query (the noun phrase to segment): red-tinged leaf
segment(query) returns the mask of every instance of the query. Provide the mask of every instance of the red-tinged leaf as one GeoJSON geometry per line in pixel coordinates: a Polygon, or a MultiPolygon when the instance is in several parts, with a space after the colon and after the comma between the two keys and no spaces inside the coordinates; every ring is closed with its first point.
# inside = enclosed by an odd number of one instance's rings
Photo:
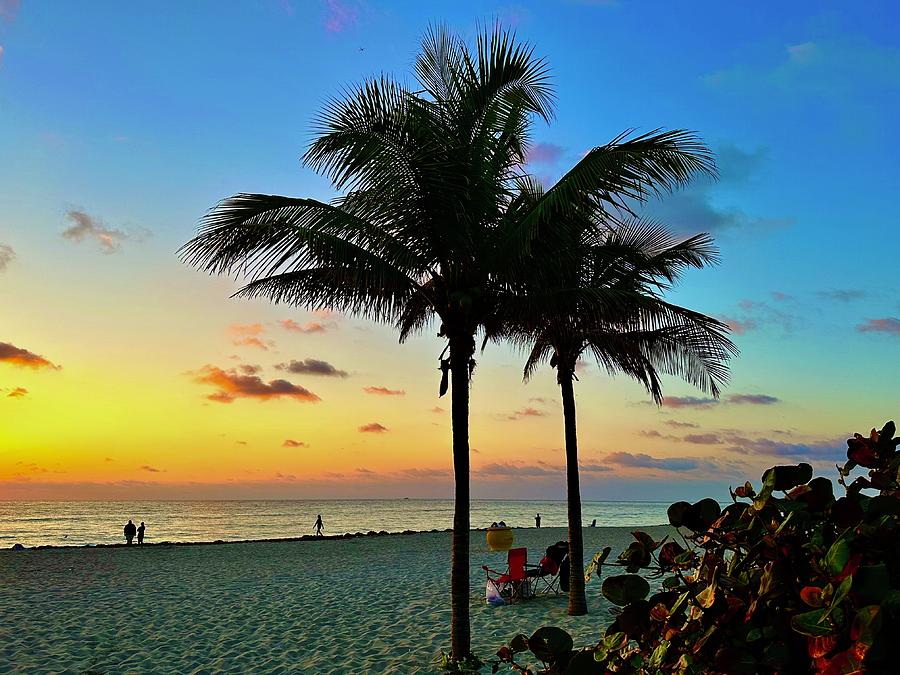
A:
{"type": "Polygon", "coordinates": [[[824,603],[823,596],[823,592],[820,587],[808,586],[800,590],[800,597],[803,602],[809,606],[815,608],[822,607],[824,603]]]}

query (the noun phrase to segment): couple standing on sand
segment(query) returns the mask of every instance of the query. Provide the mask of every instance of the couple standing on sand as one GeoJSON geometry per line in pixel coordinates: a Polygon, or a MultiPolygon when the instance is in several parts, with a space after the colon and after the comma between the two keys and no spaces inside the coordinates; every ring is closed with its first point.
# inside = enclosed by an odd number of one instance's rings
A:
{"type": "Polygon", "coordinates": [[[124,528],[124,534],[126,539],[127,545],[131,545],[136,533],[137,535],[138,545],[143,545],[143,541],[145,532],[145,523],[142,521],[137,529],[130,518],[124,528]]]}

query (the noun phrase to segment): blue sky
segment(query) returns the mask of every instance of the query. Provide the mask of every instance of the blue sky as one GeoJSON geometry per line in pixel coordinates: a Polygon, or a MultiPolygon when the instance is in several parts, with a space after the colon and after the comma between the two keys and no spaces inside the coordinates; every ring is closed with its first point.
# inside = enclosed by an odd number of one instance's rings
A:
{"type": "MultiPolygon", "coordinates": [[[[299,165],[317,109],[344,86],[382,72],[408,77],[420,36],[430,22],[444,22],[468,37],[495,18],[512,27],[550,61],[558,92],[558,116],[551,126],[538,126],[531,169],[550,182],[588,150],[627,129],[688,128],[699,131],[719,155],[720,182],[697,184],[646,209],[682,232],[711,231],[722,247],[722,266],[690,275],[674,296],[678,302],[732,321],[742,356],[734,365],[733,392],[776,397],[765,421],[750,413],[722,414],[709,428],[753,430],[790,423],[798,443],[837,438],[896,416],[900,347],[900,282],[897,278],[900,164],[896,119],[900,119],[900,6],[891,2],[693,3],[598,1],[491,3],[262,0],[239,2],[174,2],[127,6],[112,2],[66,3],[0,0],[0,244],[13,253],[0,256],[0,301],[11,344],[47,335],[53,326],[117,353],[143,335],[145,351],[177,351],[194,310],[172,308],[185,293],[198,295],[222,323],[265,320],[267,310],[226,301],[230,286],[181,268],[173,253],[192,234],[199,216],[219,199],[241,190],[329,197],[330,185],[299,165]],[[112,256],[60,237],[74,211],[123,235],[112,256]]],[[[640,393],[627,387],[619,392],[624,410],[633,410],[640,393]]],[[[675,397],[697,394],[674,381],[667,392],[675,397]]],[[[394,349],[391,332],[378,328],[377,339],[394,349]]],[[[348,337],[332,359],[357,349],[348,337]]],[[[20,384],[3,372],[0,388],[20,384]]],[[[504,352],[497,360],[512,366],[515,357],[504,352]]],[[[430,354],[430,344],[410,349],[430,354]]]]}

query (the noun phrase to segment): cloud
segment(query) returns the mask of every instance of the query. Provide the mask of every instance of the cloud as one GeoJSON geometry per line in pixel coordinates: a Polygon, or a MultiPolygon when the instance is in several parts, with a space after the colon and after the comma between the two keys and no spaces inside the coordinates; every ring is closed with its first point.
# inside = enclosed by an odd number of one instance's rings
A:
{"type": "Polygon", "coordinates": [[[297,374],[304,374],[327,377],[345,378],[349,375],[347,372],[339,369],[327,362],[322,360],[308,358],[301,361],[293,360],[287,363],[276,364],[275,368],[297,374]]]}
{"type": "Polygon", "coordinates": [[[440,414],[446,411],[446,410],[438,406],[436,406],[430,409],[431,412],[436,414],[440,414]]]}
{"type": "Polygon", "coordinates": [[[27,367],[35,369],[47,368],[56,370],[60,370],[61,366],[56,365],[47,359],[26,349],[17,347],[9,343],[0,342],[0,362],[4,362],[21,367],[27,367]]]}
{"type": "Polygon", "coordinates": [[[379,386],[368,386],[363,388],[363,391],[369,394],[384,396],[402,396],[406,394],[405,390],[394,390],[379,386]]]}
{"type": "Polygon", "coordinates": [[[335,33],[340,33],[355,26],[358,18],[358,9],[344,0],[326,0],[325,4],[327,9],[325,19],[325,27],[328,32],[335,33]]]}
{"type": "Polygon", "coordinates": [[[124,231],[107,227],[98,219],[80,210],[73,209],[66,212],[66,217],[72,224],[62,232],[63,238],[76,242],[81,242],[87,240],[93,240],[98,243],[102,252],[106,254],[112,254],[119,251],[123,242],[132,236],[124,231]]]}
{"type": "Polygon", "coordinates": [[[863,99],[868,87],[877,86],[883,90],[900,87],[900,50],[892,46],[882,46],[866,39],[843,36],[836,38],[785,45],[776,65],[739,64],[713,73],[703,78],[707,85],[719,89],[739,88],[745,92],[753,90],[771,100],[775,94],[785,98],[812,97],[839,100],[843,105],[852,99],[863,99]]]}
{"type": "Polygon", "coordinates": [[[665,396],[662,402],[663,407],[667,407],[679,409],[685,408],[708,409],[718,404],[718,400],[711,398],[700,398],[692,396],[678,397],[680,396],[665,396]]]}
{"type": "Polygon", "coordinates": [[[783,228],[793,224],[793,219],[780,217],[762,217],[750,215],[737,208],[720,206],[715,193],[717,184],[726,187],[741,187],[756,177],[768,159],[768,151],[763,148],[747,151],[725,142],[716,148],[719,177],[718,184],[711,179],[698,178],[682,190],[650,202],[647,206],[651,216],[662,221],[679,233],[690,234],[701,232],[718,233],[725,231],[757,232],[783,228]]]}
{"type": "Polygon", "coordinates": [[[675,428],[697,428],[700,426],[697,424],[688,422],[684,422],[675,420],[667,420],[663,423],[669,426],[675,428]]]}
{"type": "Polygon", "coordinates": [[[780,402],[780,399],[773,396],[762,394],[735,394],[727,397],[728,403],[735,404],[769,405],[770,405],[780,402]]]}
{"type": "Polygon", "coordinates": [[[538,142],[529,148],[527,156],[527,162],[531,164],[555,164],[561,159],[565,152],[565,148],[561,146],[551,143],[544,143],[538,142]]]}
{"type": "Polygon", "coordinates": [[[699,468],[700,464],[697,459],[681,457],[667,458],[658,458],[644,453],[614,452],[604,457],[607,463],[629,468],[641,468],[680,472],[685,471],[691,471],[699,468]]]}
{"type": "Polygon", "coordinates": [[[900,319],[891,317],[876,319],[868,319],[865,323],[857,325],[856,330],[862,333],[883,333],[900,337],[900,319]]]}
{"type": "Polygon", "coordinates": [[[551,404],[556,402],[554,398],[536,397],[528,398],[529,402],[534,402],[543,405],[551,404]]]}
{"type": "Polygon", "coordinates": [[[793,299],[791,295],[785,293],[780,291],[772,291],[770,294],[773,299],[779,302],[785,301],[793,299]]]}
{"type": "MultiPolygon", "coordinates": [[[[4,271],[12,262],[16,257],[14,249],[10,245],[0,244],[0,272],[4,271]]],[[[0,57],[2,57],[2,47],[0,47],[0,57]]]]}
{"type": "Polygon", "coordinates": [[[388,428],[379,423],[371,423],[358,427],[358,431],[364,433],[383,433],[388,431],[388,428]]]}
{"type": "Polygon", "coordinates": [[[228,331],[232,337],[232,344],[236,346],[247,346],[267,351],[275,344],[270,341],[264,341],[261,336],[265,333],[265,327],[259,323],[251,324],[233,324],[228,327],[228,331]]]}
{"type": "Polygon", "coordinates": [[[298,401],[309,402],[316,402],[322,399],[305,388],[282,379],[271,380],[267,383],[257,376],[240,374],[236,369],[225,370],[208,364],[193,374],[195,382],[214,386],[219,390],[207,396],[209,400],[222,403],[230,403],[239,398],[252,398],[263,401],[280,398],[291,398],[298,401]]]}
{"type": "Polygon", "coordinates": [[[255,375],[262,371],[262,367],[258,365],[245,364],[241,364],[236,367],[244,374],[247,375],[255,375]]]}
{"type": "Polygon", "coordinates": [[[804,459],[831,463],[846,458],[846,441],[840,439],[805,443],[779,441],[766,438],[757,438],[753,439],[737,435],[726,437],[725,441],[730,444],[729,451],[744,454],[771,456],[796,460],[804,459]]]}
{"type": "Polygon", "coordinates": [[[329,326],[316,321],[307,322],[304,326],[291,319],[279,320],[279,324],[285,329],[289,331],[306,334],[313,333],[320,333],[328,331],[329,326]]]}
{"type": "Polygon", "coordinates": [[[292,439],[287,439],[282,443],[282,447],[295,448],[306,448],[310,447],[308,443],[292,439]]]}
{"type": "Polygon", "coordinates": [[[704,434],[690,434],[686,435],[681,439],[685,442],[695,444],[710,445],[720,444],[724,441],[716,434],[712,433],[706,433],[704,434]]]}
{"type": "Polygon", "coordinates": [[[10,391],[7,395],[7,397],[12,398],[21,398],[25,397],[28,393],[28,389],[21,387],[16,387],[10,391]]]}
{"type": "Polygon", "coordinates": [[[164,470],[147,465],[143,465],[139,467],[139,469],[146,472],[155,473],[159,473],[163,471],[164,470]]]}
{"type": "Polygon", "coordinates": [[[752,331],[758,328],[758,324],[754,319],[740,320],[731,318],[724,316],[720,318],[727,325],[731,331],[737,335],[743,335],[749,331],[752,331]]]}
{"type": "Polygon", "coordinates": [[[844,302],[849,302],[865,298],[868,295],[866,291],[859,289],[832,289],[817,292],[817,296],[823,299],[844,302]]]}
{"type": "Polygon", "coordinates": [[[0,19],[1,19],[7,22],[13,22],[16,18],[21,4],[20,0],[0,0],[0,19]]]}
{"type": "Polygon", "coordinates": [[[529,417],[541,417],[547,414],[543,411],[530,407],[525,407],[504,416],[507,420],[517,420],[529,417]]]}

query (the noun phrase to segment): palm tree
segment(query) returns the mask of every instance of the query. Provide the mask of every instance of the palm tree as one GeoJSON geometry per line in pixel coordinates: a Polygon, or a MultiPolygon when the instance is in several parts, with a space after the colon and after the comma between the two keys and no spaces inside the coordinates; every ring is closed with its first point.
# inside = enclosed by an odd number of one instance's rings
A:
{"type": "Polygon", "coordinates": [[[451,657],[459,662],[470,655],[469,598],[469,391],[477,333],[500,335],[502,309],[513,273],[527,267],[533,241],[543,234],[566,226],[546,216],[564,211],[575,194],[587,195],[599,202],[616,203],[615,193],[637,198],[649,193],[651,184],[678,185],[685,181],[698,166],[691,135],[653,134],[596,149],[587,154],[568,176],[527,210],[510,217],[529,144],[533,117],[551,120],[555,101],[546,62],[499,25],[480,34],[473,49],[441,27],[427,31],[415,64],[417,88],[412,89],[385,76],[367,81],[326,105],[317,122],[317,136],[303,157],[307,166],[328,176],[341,195],[332,201],[242,193],[221,202],[204,217],[196,237],[180,249],[185,262],[214,274],[228,274],[249,279],[236,296],[259,297],[311,309],[326,308],[396,326],[402,341],[438,319],[448,358],[441,358],[441,394],[450,386],[455,497],[451,561],[451,657]]]}
{"type": "MultiPolygon", "coordinates": [[[[658,405],[662,402],[661,373],[678,376],[716,397],[728,377],[727,361],[737,350],[727,336],[729,328],[717,319],[665,302],[662,296],[686,268],[699,268],[716,261],[716,251],[709,236],[702,234],[677,242],[663,226],[634,219],[622,223],[608,213],[588,205],[568,217],[582,224],[554,234],[556,245],[545,245],[515,298],[508,302],[507,311],[516,317],[506,324],[507,336],[530,349],[523,375],[527,381],[541,362],[547,361],[555,368],[562,401],[565,435],[570,581],[568,614],[587,614],[584,579],[582,521],[578,463],[575,397],[576,364],[587,351],[610,375],[620,371],[642,383],[658,405]],[[559,246],[564,254],[564,264],[560,263],[559,246]]],[[[538,185],[522,183],[522,201],[538,202],[542,194],[538,185]]]]}

